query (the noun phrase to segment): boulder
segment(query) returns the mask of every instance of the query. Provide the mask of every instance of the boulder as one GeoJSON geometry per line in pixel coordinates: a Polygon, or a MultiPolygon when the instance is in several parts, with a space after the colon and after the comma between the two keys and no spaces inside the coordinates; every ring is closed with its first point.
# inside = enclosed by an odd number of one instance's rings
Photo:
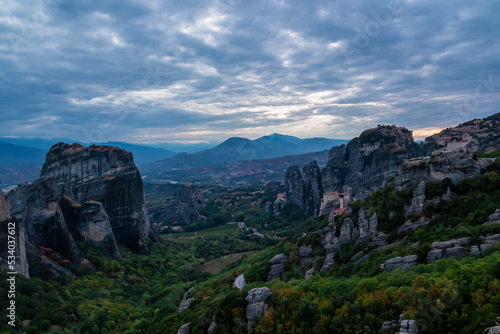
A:
{"type": "Polygon", "coordinates": [[[177,332],[177,334],[191,334],[192,327],[190,322],[186,324],[182,325],[177,332]]]}
{"type": "Polygon", "coordinates": [[[335,254],[337,253],[328,253],[324,261],[321,269],[320,270],[321,273],[326,273],[334,262],[335,254]]]}
{"type": "Polygon", "coordinates": [[[443,258],[443,250],[441,249],[432,249],[427,255],[426,260],[427,258],[427,263],[430,264],[436,263],[437,261],[443,258]]]}
{"type": "Polygon", "coordinates": [[[496,209],[495,213],[494,213],[489,216],[489,220],[483,225],[490,225],[500,223],[500,209],[496,209]]]}
{"type": "Polygon", "coordinates": [[[467,250],[463,247],[459,246],[455,246],[455,247],[446,248],[445,251],[444,257],[447,259],[452,257],[458,260],[462,259],[463,257],[467,255],[467,250]]]}
{"type": "Polygon", "coordinates": [[[315,269],[316,268],[312,268],[310,269],[307,271],[306,271],[305,275],[305,279],[309,278],[313,276],[314,276],[315,272],[316,272],[315,269]]]}
{"type": "Polygon", "coordinates": [[[313,250],[311,246],[301,246],[299,250],[299,257],[303,258],[312,257],[313,257],[313,250]]]}
{"type": "Polygon", "coordinates": [[[268,274],[268,281],[271,281],[278,278],[278,279],[282,279],[285,269],[285,262],[289,259],[283,254],[278,254],[270,260],[271,266],[271,268],[268,274]]]}
{"type": "Polygon", "coordinates": [[[213,319],[207,330],[207,333],[210,334],[211,334],[214,329],[216,325],[215,320],[213,319]]]}
{"type": "Polygon", "coordinates": [[[418,328],[416,325],[416,324],[415,320],[401,320],[400,329],[399,334],[418,334],[418,328]]]}
{"type": "Polygon", "coordinates": [[[252,326],[256,317],[260,318],[267,312],[268,307],[264,302],[270,297],[271,293],[270,289],[266,287],[262,287],[260,288],[255,288],[249,291],[247,296],[245,299],[249,302],[246,309],[247,327],[248,329],[252,326]]]}
{"type": "Polygon", "coordinates": [[[470,255],[476,256],[480,256],[481,254],[480,249],[479,251],[479,246],[475,245],[473,246],[471,246],[470,251],[470,255]]]}
{"type": "Polygon", "coordinates": [[[417,264],[417,260],[418,256],[416,255],[408,255],[410,256],[400,257],[396,257],[388,260],[384,263],[380,265],[381,269],[387,272],[391,272],[397,268],[404,270],[410,267],[418,265],[417,264]]]}
{"type": "Polygon", "coordinates": [[[187,298],[187,294],[193,289],[191,287],[183,296],[183,297],[180,304],[179,303],[178,312],[181,313],[186,310],[194,299],[195,298],[187,298]]]}

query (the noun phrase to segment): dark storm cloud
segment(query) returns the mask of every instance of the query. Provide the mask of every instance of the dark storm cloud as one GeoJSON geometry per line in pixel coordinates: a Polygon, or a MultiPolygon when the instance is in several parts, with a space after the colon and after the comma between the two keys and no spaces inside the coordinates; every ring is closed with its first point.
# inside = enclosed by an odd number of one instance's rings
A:
{"type": "Polygon", "coordinates": [[[8,1],[0,11],[0,98],[2,102],[2,136],[67,137],[83,140],[95,139],[146,142],[177,140],[221,140],[233,135],[253,137],[278,132],[306,137],[318,136],[349,138],[378,123],[398,124],[426,132],[453,125],[457,122],[494,113],[500,99],[499,21],[500,6],[499,2],[439,1],[285,1],[212,0],[208,2],[188,1],[103,1],[48,0],[20,2],[8,1]],[[482,84],[480,99],[476,95],[477,87],[482,84]]]}

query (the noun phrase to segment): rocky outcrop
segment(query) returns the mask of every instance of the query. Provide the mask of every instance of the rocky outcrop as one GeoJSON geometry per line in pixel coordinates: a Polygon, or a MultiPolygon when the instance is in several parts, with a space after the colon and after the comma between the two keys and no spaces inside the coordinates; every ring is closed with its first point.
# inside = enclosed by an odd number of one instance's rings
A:
{"type": "Polygon", "coordinates": [[[352,140],[345,146],[334,148],[330,151],[329,162],[322,172],[323,188],[324,192],[337,191],[349,192],[352,196],[361,197],[365,195],[367,191],[373,191],[385,186],[388,180],[397,176],[404,160],[414,156],[414,143],[411,131],[401,127],[381,125],[375,128],[364,131],[359,137],[352,140]]]}
{"type": "Polygon", "coordinates": [[[304,204],[305,200],[304,189],[304,184],[301,171],[297,165],[293,165],[288,168],[285,175],[284,184],[285,191],[288,193],[288,201],[292,204],[299,205],[303,210],[305,206],[304,204]]]}
{"type": "Polygon", "coordinates": [[[415,320],[404,320],[403,318],[403,314],[401,314],[399,320],[387,321],[384,322],[381,329],[389,331],[398,328],[401,330],[395,334],[418,334],[418,328],[417,328],[415,320]]]}
{"type": "Polygon", "coordinates": [[[149,218],[153,221],[166,223],[170,225],[186,225],[195,222],[205,222],[206,218],[199,213],[199,209],[204,203],[200,192],[195,189],[191,184],[184,184],[175,194],[173,199],[167,203],[153,206],[148,209],[149,218]]]}
{"type": "Polygon", "coordinates": [[[459,150],[435,152],[430,157],[416,158],[405,161],[401,168],[401,171],[395,185],[398,190],[405,190],[422,182],[442,182],[445,178],[449,178],[455,183],[465,178],[473,176],[481,172],[481,166],[479,162],[474,159],[472,151],[464,149],[457,149],[459,150]]]}
{"type": "Polygon", "coordinates": [[[180,304],[179,303],[178,312],[181,313],[186,310],[194,299],[195,298],[187,298],[187,294],[193,289],[191,287],[183,296],[183,297],[180,304]]]}
{"type": "Polygon", "coordinates": [[[484,332],[484,334],[500,334],[500,325],[496,326],[487,328],[484,332]]]}
{"type": "Polygon", "coordinates": [[[286,195],[282,194],[281,194],[277,196],[277,198],[273,204],[273,211],[275,214],[279,214],[279,213],[288,202],[286,195]]]}
{"type": "Polygon", "coordinates": [[[407,217],[411,214],[414,214],[419,215],[422,213],[425,202],[426,196],[425,197],[426,189],[425,181],[421,181],[417,184],[419,185],[414,189],[411,204],[408,206],[405,205],[405,214],[407,217]]]}
{"type": "Polygon", "coordinates": [[[321,171],[315,159],[309,165],[305,165],[303,168],[304,193],[305,199],[304,204],[304,208],[306,215],[319,215],[319,208],[321,204],[321,199],[323,191],[322,188],[321,175],[321,171]]]}
{"type": "Polygon", "coordinates": [[[299,254],[300,260],[303,266],[305,267],[309,267],[313,265],[314,259],[314,254],[313,250],[311,246],[301,246],[299,250],[299,254]]]}
{"type": "Polygon", "coordinates": [[[483,225],[491,225],[495,224],[500,223],[500,209],[496,209],[496,210],[493,214],[489,215],[489,220],[483,225]]]}
{"type": "Polygon", "coordinates": [[[321,204],[322,189],[321,176],[321,171],[316,161],[315,160],[309,164],[304,166],[301,172],[298,166],[295,165],[288,168],[285,175],[284,186],[285,190],[288,194],[288,200],[291,204],[295,204],[299,206],[303,209],[306,216],[315,215],[319,214],[319,208],[321,204]]]}
{"type": "Polygon", "coordinates": [[[459,238],[440,242],[436,242],[432,243],[431,247],[431,251],[427,255],[427,263],[435,263],[439,260],[444,258],[447,259],[452,257],[459,260],[468,254],[468,252],[466,248],[469,244],[469,238],[459,238]]]}
{"type": "Polygon", "coordinates": [[[286,255],[282,254],[278,254],[270,260],[271,268],[268,274],[268,281],[271,281],[275,279],[282,279],[285,271],[285,264],[288,259],[286,255]]]}
{"type": "Polygon", "coordinates": [[[74,227],[84,239],[92,242],[95,246],[108,254],[115,259],[119,260],[122,258],[117,245],[109,218],[102,203],[93,201],[88,201],[80,205],[67,196],[63,196],[59,202],[65,217],[67,223],[74,227]]]}
{"type": "Polygon", "coordinates": [[[339,242],[342,245],[349,243],[353,237],[353,231],[355,230],[354,225],[354,224],[351,218],[346,218],[342,224],[340,230],[339,242]]]}
{"type": "Polygon", "coordinates": [[[192,328],[191,322],[186,324],[182,325],[177,332],[177,334],[191,334],[192,328]]]}
{"type": "Polygon", "coordinates": [[[211,334],[217,324],[215,323],[215,319],[213,319],[209,326],[208,330],[207,328],[207,333],[210,334],[211,334]]]}
{"type": "Polygon", "coordinates": [[[305,275],[305,279],[309,278],[315,275],[316,271],[315,268],[313,268],[309,269],[308,271],[306,271],[305,275]]]}
{"type": "Polygon", "coordinates": [[[408,255],[410,256],[400,257],[396,257],[391,259],[380,265],[381,269],[387,272],[391,272],[397,268],[404,270],[413,266],[417,266],[417,260],[418,256],[416,255],[408,255]]]}
{"type": "Polygon", "coordinates": [[[0,268],[6,269],[10,272],[14,271],[30,278],[29,271],[29,267],[26,249],[26,232],[23,226],[20,225],[11,215],[10,209],[11,205],[9,201],[0,189],[0,268]],[[14,256],[15,265],[14,268],[10,267],[9,262],[13,260],[10,256],[14,256]],[[14,248],[9,249],[9,245],[13,245],[14,248]],[[14,255],[10,252],[8,250],[14,250],[14,255]],[[8,242],[14,240],[14,244],[8,242]]]}
{"type": "Polygon", "coordinates": [[[41,172],[41,178],[51,178],[58,196],[66,195],[82,206],[86,201],[93,201],[102,203],[109,218],[117,243],[125,246],[139,253],[149,253],[146,241],[150,233],[150,227],[146,209],[145,193],[141,176],[135,164],[131,153],[116,147],[100,145],[95,145],[84,147],[78,144],[72,144],[58,143],[51,148],[47,155],[46,160],[41,172]]]}
{"type": "Polygon", "coordinates": [[[418,334],[418,328],[416,324],[415,320],[402,320],[401,319],[400,330],[397,334],[418,334]]]}
{"type": "MultiPolygon", "coordinates": [[[[26,184],[22,184],[9,193],[9,199],[12,204],[12,213],[26,230],[27,241],[34,246],[40,246],[49,248],[59,253],[72,262],[78,265],[86,266],[88,263],[83,253],[79,248],[70,232],[61,208],[58,203],[58,200],[54,185],[51,179],[42,179],[35,181],[32,185],[26,184]]],[[[30,262],[30,267],[34,267],[34,264],[30,262]]]]}
{"type": "Polygon", "coordinates": [[[247,297],[245,299],[248,303],[246,310],[246,317],[248,321],[247,326],[248,330],[254,323],[254,319],[257,317],[262,318],[267,311],[268,307],[264,302],[270,297],[271,293],[270,289],[266,287],[257,288],[251,289],[248,293],[247,297]]]}
{"type": "Polygon", "coordinates": [[[375,211],[372,216],[367,220],[366,216],[369,212],[369,210],[359,210],[358,215],[359,238],[356,240],[356,244],[367,242],[374,236],[378,233],[378,217],[375,211]]]}
{"type": "Polygon", "coordinates": [[[398,233],[407,233],[411,230],[417,230],[419,227],[424,226],[429,223],[429,220],[424,216],[414,222],[410,220],[407,221],[397,229],[398,233]]]}
{"type": "Polygon", "coordinates": [[[496,244],[500,243],[500,234],[490,236],[482,237],[482,242],[479,248],[482,256],[484,257],[486,254],[487,249],[496,244]]]}

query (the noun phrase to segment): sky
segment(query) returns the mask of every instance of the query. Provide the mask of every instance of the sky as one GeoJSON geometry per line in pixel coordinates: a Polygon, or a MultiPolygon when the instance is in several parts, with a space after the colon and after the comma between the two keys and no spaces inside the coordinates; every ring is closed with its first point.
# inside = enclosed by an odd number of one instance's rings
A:
{"type": "Polygon", "coordinates": [[[500,111],[500,2],[482,0],[402,1],[251,0],[165,1],[143,0],[92,1],[64,0],[24,1],[6,0],[0,8],[0,137],[63,137],[89,142],[124,141],[142,144],[168,142],[189,143],[221,141],[232,136],[255,138],[273,133],[292,135],[302,138],[319,137],[350,139],[378,124],[394,124],[412,129],[417,140],[470,119],[484,117],[500,111]]]}

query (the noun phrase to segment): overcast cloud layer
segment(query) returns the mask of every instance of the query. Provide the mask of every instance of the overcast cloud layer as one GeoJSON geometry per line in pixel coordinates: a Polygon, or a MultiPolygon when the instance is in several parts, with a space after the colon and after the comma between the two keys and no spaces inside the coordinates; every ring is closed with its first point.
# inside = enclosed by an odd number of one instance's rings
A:
{"type": "Polygon", "coordinates": [[[81,1],[77,0],[7,1],[0,8],[0,68],[1,136],[65,137],[94,142],[117,140],[140,143],[218,141],[234,135],[253,138],[276,132],[303,137],[353,138],[365,129],[383,123],[405,126],[415,131],[416,137],[474,118],[487,116],[499,111],[500,93],[500,1],[351,1],[256,0],[170,1],[81,1]]]}

